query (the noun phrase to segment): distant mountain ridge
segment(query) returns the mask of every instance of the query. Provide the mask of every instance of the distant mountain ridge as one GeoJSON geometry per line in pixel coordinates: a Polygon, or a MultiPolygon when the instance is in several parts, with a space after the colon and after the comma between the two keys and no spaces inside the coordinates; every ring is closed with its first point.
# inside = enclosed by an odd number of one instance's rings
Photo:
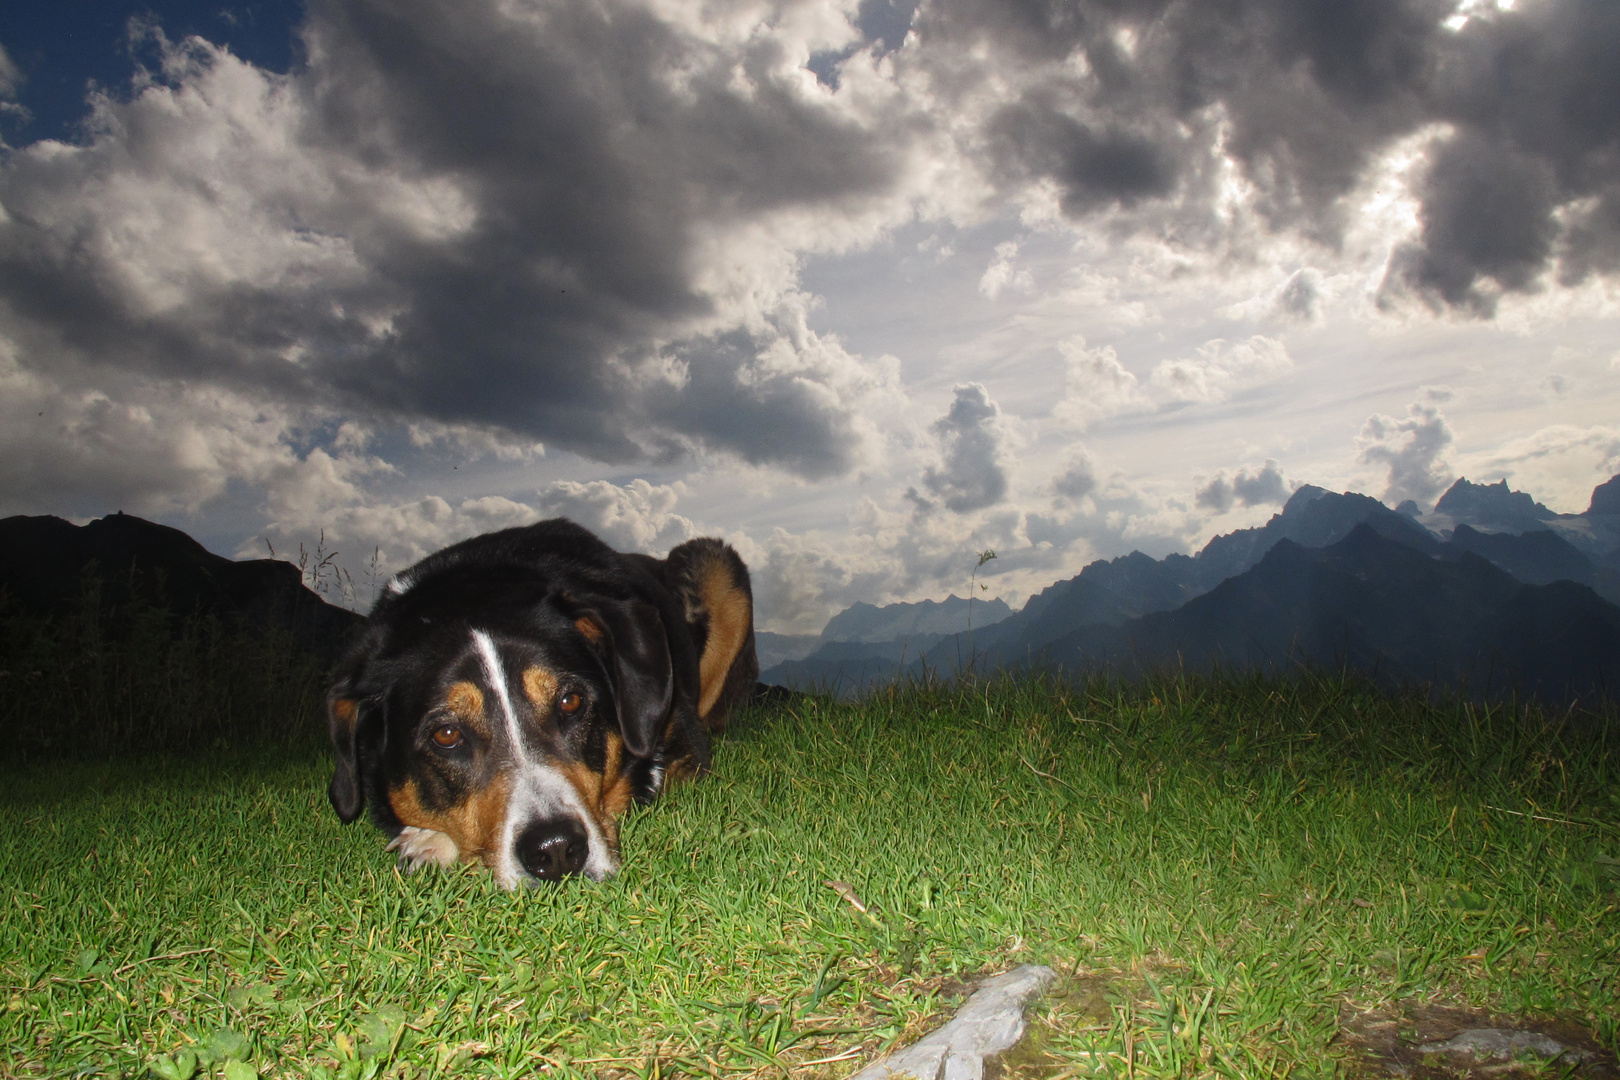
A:
{"type": "Polygon", "coordinates": [[[1440,533],[1368,496],[1303,485],[1265,525],[1215,537],[1198,553],[1155,560],[1139,552],[1096,563],[1032,596],[1023,609],[992,625],[927,644],[917,660],[905,660],[892,643],[790,659],[763,672],[762,680],[850,693],[910,673],[960,671],[965,656],[978,671],[1002,667],[1106,665],[1118,671],[1138,671],[1162,664],[1266,666],[1281,670],[1301,662],[1350,665],[1386,680],[1507,688],[1510,684],[1546,696],[1620,691],[1610,647],[1620,611],[1620,476],[1600,485],[1583,515],[1560,515],[1502,484],[1456,482],[1427,519],[1447,525],[1440,533]],[[1402,626],[1429,628],[1403,637],[1402,626]],[[1525,636],[1526,626],[1540,627],[1534,640],[1525,636]]]}
{"type": "Polygon", "coordinates": [[[1364,523],[1335,545],[1310,549],[1284,538],[1256,566],[1174,611],[1153,614],[1115,627],[1092,627],[1055,641],[1044,651],[1043,663],[1076,669],[1101,664],[1124,674],[1169,666],[1205,671],[1214,666],[1284,672],[1301,663],[1357,669],[1388,685],[1464,685],[1480,691],[1515,690],[1557,700],[1620,688],[1620,609],[1576,582],[1526,585],[1481,556],[1464,550],[1454,559],[1436,559],[1382,536],[1364,523]]]}
{"type": "Polygon", "coordinates": [[[1552,531],[1594,561],[1608,564],[1620,557],[1620,475],[1594,488],[1588,508],[1579,514],[1560,514],[1537,502],[1530,494],[1511,490],[1505,480],[1492,484],[1477,484],[1460,478],[1442,495],[1429,515],[1420,515],[1421,522],[1439,536],[1446,537],[1462,524],[1482,532],[1522,534],[1539,531],[1552,531]]]}
{"type": "Polygon", "coordinates": [[[998,622],[1014,614],[1002,599],[981,600],[960,598],[952,594],[943,601],[928,599],[918,602],[892,604],[881,607],[859,601],[831,619],[820,634],[824,642],[886,642],[912,635],[959,633],[998,622]]]}

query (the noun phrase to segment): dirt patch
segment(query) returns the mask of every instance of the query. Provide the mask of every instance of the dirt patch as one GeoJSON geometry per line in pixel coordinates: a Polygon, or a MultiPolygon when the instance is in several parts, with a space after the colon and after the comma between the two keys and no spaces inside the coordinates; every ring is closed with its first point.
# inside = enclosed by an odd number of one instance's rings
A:
{"type": "Polygon", "coordinates": [[[1349,1052],[1344,1060],[1349,1075],[1364,1078],[1396,1076],[1428,1080],[1452,1080],[1456,1078],[1502,1079],[1547,1077],[1620,1078],[1614,1056],[1578,1025],[1556,1020],[1504,1016],[1484,1011],[1431,1004],[1389,1009],[1359,1009],[1347,1003],[1340,1010],[1338,1046],[1349,1052]]]}
{"type": "MultiPolygon", "coordinates": [[[[1415,1080],[1620,1080],[1616,1056],[1580,1024],[1548,1018],[1531,1018],[1431,1003],[1364,1010],[1346,1002],[1338,1015],[1339,1031],[1330,1049],[1341,1059],[1343,1074],[1356,1080],[1397,1077],[1415,1080]]],[[[1129,1059],[1145,1060],[1144,1040],[1158,1038],[1156,1061],[1181,1052],[1183,1070],[1198,1071],[1205,1059],[1202,1047],[1189,1038],[1179,1047],[1163,1040],[1161,1024],[1141,1025],[1156,1001],[1148,980],[1164,985],[1175,975],[1165,966],[1150,970],[1081,972],[1061,979],[1029,1012],[1030,1028],[1022,1043],[999,1058],[986,1060],[987,1080],[1045,1080],[1049,1077],[1127,1072],[1129,1059]]],[[[1177,1032],[1185,1032],[1190,1009],[1184,1008],[1177,1014],[1177,1032]]],[[[1223,1059],[1238,1060],[1231,1047],[1224,1047],[1223,1059]]],[[[1196,993],[1185,1004],[1198,1001],[1196,993]]]]}
{"type": "Polygon", "coordinates": [[[1071,1067],[1075,1062],[1054,1045],[1060,1036],[1087,1031],[1106,1032],[1116,1020],[1111,995],[1121,994],[1121,987],[1138,988],[1142,980],[1119,971],[1109,970],[1063,976],[1027,1013],[1029,1027],[1018,1045],[1001,1055],[985,1059],[985,1080],[1039,1080],[1071,1067]]]}

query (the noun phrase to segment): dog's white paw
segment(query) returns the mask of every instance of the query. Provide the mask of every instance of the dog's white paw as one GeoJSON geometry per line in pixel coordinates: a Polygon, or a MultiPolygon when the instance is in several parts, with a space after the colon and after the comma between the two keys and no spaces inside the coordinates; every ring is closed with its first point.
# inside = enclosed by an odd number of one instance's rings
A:
{"type": "Polygon", "coordinates": [[[400,865],[409,873],[427,865],[446,867],[453,865],[459,857],[459,847],[450,836],[442,832],[410,826],[405,826],[384,850],[397,852],[400,865]]]}

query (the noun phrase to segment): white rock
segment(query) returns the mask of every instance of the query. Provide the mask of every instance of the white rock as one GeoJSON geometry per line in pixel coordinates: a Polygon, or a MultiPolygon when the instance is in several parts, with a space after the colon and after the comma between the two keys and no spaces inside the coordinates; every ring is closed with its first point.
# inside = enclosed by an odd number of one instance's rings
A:
{"type": "Polygon", "coordinates": [[[983,1080],[985,1058],[1014,1047],[1026,1029],[1024,1009],[1028,1002],[1046,989],[1056,978],[1051,968],[1038,965],[1024,965],[985,981],[950,1022],[917,1042],[861,1070],[850,1080],[886,1080],[907,1077],[917,1080],[983,1080]]]}

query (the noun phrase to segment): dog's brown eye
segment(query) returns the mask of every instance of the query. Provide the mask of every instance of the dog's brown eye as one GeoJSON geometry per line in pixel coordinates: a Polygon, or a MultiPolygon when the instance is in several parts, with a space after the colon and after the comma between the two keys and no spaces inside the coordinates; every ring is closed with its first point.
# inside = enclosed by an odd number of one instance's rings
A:
{"type": "Polygon", "coordinates": [[[570,691],[563,694],[558,701],[558,706],[562,712],[572,714],[580,708],[583,702],[582,696],[575,692],[570,691]]]}
{"type": "Polygon", "coordinates": [[[454,748],[460,745],[462,741],[462,733],[460,728],[454,725],[445,725],[433,730],[431,737],[435,744],[441,748],[448,749],[454,748]]]}

